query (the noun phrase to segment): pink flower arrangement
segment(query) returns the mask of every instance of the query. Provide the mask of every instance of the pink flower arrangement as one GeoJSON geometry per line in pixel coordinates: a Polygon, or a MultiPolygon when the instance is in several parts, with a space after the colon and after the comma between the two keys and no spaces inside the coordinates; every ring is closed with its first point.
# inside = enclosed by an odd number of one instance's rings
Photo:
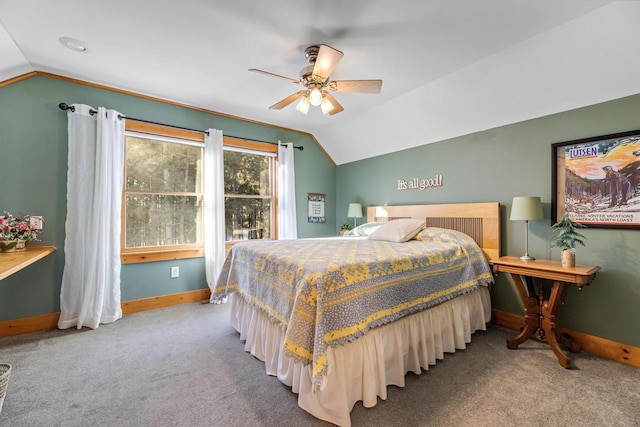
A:
{"type": "Polygon", "coordinates": [[[27,243],[31,241],[37,241],[39,230],[32,226],[31,225],[30,217],[27,215],[20,219],[13,216],[8,212],[5,211],[4,216],[0,217],[0,240],[23,240],[27,243]]]}

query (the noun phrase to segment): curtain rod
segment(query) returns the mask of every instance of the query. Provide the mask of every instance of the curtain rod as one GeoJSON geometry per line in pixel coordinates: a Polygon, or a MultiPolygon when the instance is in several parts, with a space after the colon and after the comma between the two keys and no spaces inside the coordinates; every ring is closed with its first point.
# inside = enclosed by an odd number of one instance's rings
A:
{"type": "MultiPolygon", "coordinates": [[[[140,119],[130,117],[126,117],[119,114],[118,117],[120,119],[128,119],[146,123],[167,126],[179,129],[196,132],[203,133],[208,135],[207,131],[198,130],[179,126],[171,125],[140,119]]],[[[286,144],[282,143],[276,143],[268,141],[263,141],[249,138],[239,137],[231,135],[223,135],[233,138],[241,139],[255,142],[264,143],[275,145],[281,145],[286,147],[286,144]]],[[[69,110],[75,113],[75,108],[73,105],[69,105],[65,103],[60,103],[59,108],[64,111],[69,110]]],[[[97,114],[97,110],[90,109],[89,112],[91,116],[97,114]]],[[[305,148],[302,146],[295,146],[292,147],[301,151],[305,148]]]]}

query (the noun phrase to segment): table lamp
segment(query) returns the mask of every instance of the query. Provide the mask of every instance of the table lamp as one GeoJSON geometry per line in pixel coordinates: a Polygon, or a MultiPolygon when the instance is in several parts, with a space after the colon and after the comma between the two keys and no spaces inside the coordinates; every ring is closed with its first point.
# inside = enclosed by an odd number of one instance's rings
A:
{"type": "Polygon", "coordinates": [[[360,218],[363,216],[361,204],[357,203],[350,203],[348,208],[348,212],[347,216],[349,217],[353,217],[354,219],[354,229],[356,226],[356,218],[360,218]]]}
{"type": "Polygon", "coordinates": [[[529,221],[536,220],[543,220],[543,215],[540,197],[525,196],[527,197],[514,197],[513,200],[510,218],[511,221],[525,221],[525,254],[519,258],[525,261],[534,260],[536,259],[528,255],[528,245],[529,221]]]}

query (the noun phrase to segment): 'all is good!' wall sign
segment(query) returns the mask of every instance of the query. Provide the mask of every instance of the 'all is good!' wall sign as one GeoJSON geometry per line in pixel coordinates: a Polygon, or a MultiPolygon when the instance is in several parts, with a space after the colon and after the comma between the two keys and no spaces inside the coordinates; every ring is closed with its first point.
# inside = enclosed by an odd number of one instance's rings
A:
{"type": "Polygon", "coordinates": [[[417,177],[407,180],[401,179],[397,181],[397,191],[410,190],[424,190],[428,188],[435,187],[441,187],[443,184],[443,178],[441,174],[437,174],[431,178],[422,178],[417,177]]]}

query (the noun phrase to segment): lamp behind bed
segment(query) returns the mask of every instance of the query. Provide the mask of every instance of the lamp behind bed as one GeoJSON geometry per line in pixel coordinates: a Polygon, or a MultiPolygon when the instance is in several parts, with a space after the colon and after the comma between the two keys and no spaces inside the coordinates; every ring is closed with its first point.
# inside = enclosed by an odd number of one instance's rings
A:
{"type": "Polygon", "coordinates": [[[358,203],[350,203],[348,209],[347,217],[351,218],[352,216],[354,220],[354,228],[358,227],[357,226],[356,219],[358,218],[362,218],[363,216],[362,205],[358,203]]]}

